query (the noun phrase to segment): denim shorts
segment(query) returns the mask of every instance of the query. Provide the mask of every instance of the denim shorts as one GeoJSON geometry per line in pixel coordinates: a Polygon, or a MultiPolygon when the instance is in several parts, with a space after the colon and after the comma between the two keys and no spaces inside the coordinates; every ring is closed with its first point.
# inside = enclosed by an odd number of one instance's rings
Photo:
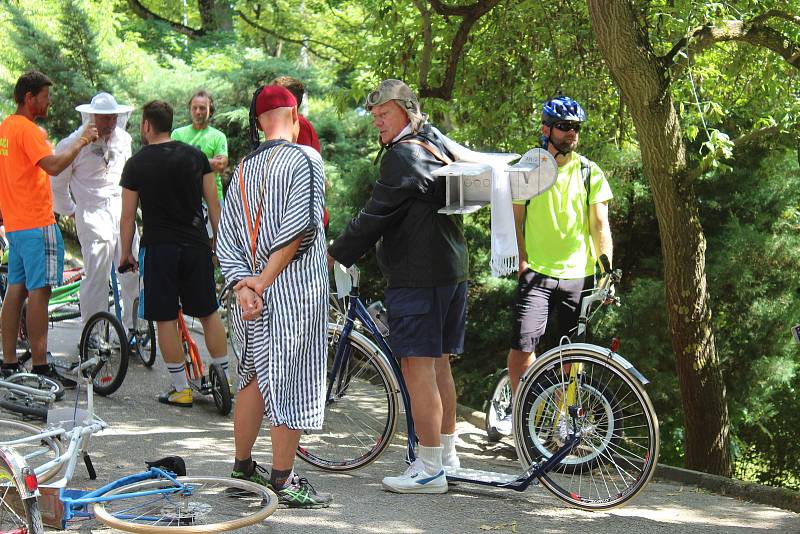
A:
{"type": "Polygon", "coordinates": [[[387,288],[384,293],[388,314],[390,346],[395,357],[415,356],[440,357],[444,354],[459,354],[463,352],[467,301],[467,282],[452,285],[421,288],[387,288]]]}
{"type": "Polygon", "coordinates": [[[62,237],[59,227],[55,224],[47,226],[24,230],[8,232],[7,237],[9,244],[8,273],[8,285],[24,284],[28,291],[49,286],[56,287],[62,284],[64,257],[64,246],[62,237]]]}

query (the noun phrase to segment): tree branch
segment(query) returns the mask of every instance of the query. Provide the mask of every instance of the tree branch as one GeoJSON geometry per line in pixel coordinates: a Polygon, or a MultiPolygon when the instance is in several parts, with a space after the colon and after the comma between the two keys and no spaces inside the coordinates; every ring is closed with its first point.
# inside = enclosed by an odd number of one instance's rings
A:
{"type": "Polygon", "coordinates": [[[673,68],[676,72],[684,69],[691,57],[720,42],[736,41],[743,42],[769,49],[784,58],[792,66],[800,70],[800,43],[794,41],[779,31],[765,25],[768,20],[778,18],[800,26],[800,16],[793,15],[776,10],[770,10],[755,17],[749,21],[732,20],[724,21],[715,26],[707,25],[697,28],[679,40],[661,59],[666,68],[673,68]],[[686,55],[679,55],[686,48],[690,49],[686,55]]]}
{"type": "Polygon", "coordinates": [[[249,19],[244,13],[237,9],[233,12],[242,19],[247,24],[253,28],[281,40],[304,46],[312,53],[322,59],[329,60],[337,59],[327,54],[322,53],[317,49],[313,48],[310,44],[314,44],[334,50],[347,58],[351,57],[341,49],[327,43],[311,39],[302,39],[292,38],[270,29],[255,22],[249,19]]]}
{"type": "MultiPolygon", "coordinates": [[[[444,5],[440,0],[427,0],[437,14],[444,16],[457,16],[463,18],[451,42],[449,55],[446,62],[446,67],[442,82],[439,86],[435,87],[430,85],[427,74],[420,77],[420,97],[432,97],[447,100],[451,99],[458,66],[467,40],[472,27],[480,18],[498,4],[500,0],[481,0],[473,4],[461,6],[452,6],[444,5]]],[[[432,40],[426,41],[423,47],[423,58],[430,55],[433,47],[432,40]]]]}
{"type": "Polygon", "coordinates": [[[177,22],[171,21],[157,14],[150,10],[137,0],[126,0],[130,8],[136,15],[145,20],[154,20],[168,24],[171,28],[177,32],[188,36],[192,38],[198,38],[204,36],[207,32],[205,28],[195,29],[177,22]]]}
{"type": "MultiPolygon", "coordinates": [[[[741,148],[750,145],[757,145],[771,140],[786,127],[779,125],[774,125],[746,133],[732,141],[733,148],[741,148]]],[[[703,168],[701,164],[687,171],[686,177],[689,181],[693,181],[700,177],[707,169],[703,168]]],[[[721,157],[721,152],[717,154],[721,157]]]]}
{"type": "Polygon", "coordinates": [[[422,21],[423,47],[419,70],[419,82],[420,86],[427,85],[430,67],[432,48],[433,48],[432,41],[431,14],[430,10],[423,0],[413,0],[413,2],[421,14],[422,21]]]}

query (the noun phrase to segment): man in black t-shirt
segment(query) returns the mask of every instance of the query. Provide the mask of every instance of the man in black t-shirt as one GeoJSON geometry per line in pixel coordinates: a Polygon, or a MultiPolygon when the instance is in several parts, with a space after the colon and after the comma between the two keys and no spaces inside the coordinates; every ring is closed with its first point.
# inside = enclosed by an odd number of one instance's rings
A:
{"type": "Polygon", "coordinates": [[[159,402],[185,407],[192,407],[192,395],[185,372],[184,358],[177,326],[178,308],[182,307],[184,314],[200,318],[207,348],[214,363],[227,372],[227,344],[224,329],[218,313],[212,257],[215,245],[209,244],[200,201],[205,198],[215,238],[221,213],[214,175],[207,158],[198,149],[170,138],[173,116],[172,109],[168,103],[156,100],[144,105],[141,125],[142,149],[128,160],[122,173],[121,259],[120,266],[136,265],[131,248],[137,205],[141,203],[143,226],[138,264],[143,283],[139,312],[145,319],[156,321],[158,342],[172,381],[172,389],[159,396],[159,402]]]}

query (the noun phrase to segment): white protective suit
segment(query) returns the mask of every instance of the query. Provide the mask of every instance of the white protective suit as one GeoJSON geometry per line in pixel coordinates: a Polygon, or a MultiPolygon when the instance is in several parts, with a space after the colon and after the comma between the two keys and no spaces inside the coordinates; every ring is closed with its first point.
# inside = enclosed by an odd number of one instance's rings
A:
{"type": "MultiPolygon", "coordinates": [[[[121,188],[119,184],[124,164],[131,155],[131,136],[118,125],[107,141],[100,139],[84,147],[74,161],[60,175],[52,177],[51,184],[53,195],[54,211],[62,215],[74,215],[84,263],[85,277],[81,282],[80,295],[81,319],[85,323],[95,312],[109,310],[109,279],[113,262],[117,266],[120,258],[119,234],[121,210],[121,188]]],[[[138,292],[138,275],[134,272],[117,275],[121,286],[123,324],[128,329],[133,327],[131,309],[138,292]]],[[[77,130],[57,144],[56,153],[71,145],[81,133],[77,130]]],[[[139,238],[137,230],[134,235],[133,254],[138,257],[139,238]]]]}

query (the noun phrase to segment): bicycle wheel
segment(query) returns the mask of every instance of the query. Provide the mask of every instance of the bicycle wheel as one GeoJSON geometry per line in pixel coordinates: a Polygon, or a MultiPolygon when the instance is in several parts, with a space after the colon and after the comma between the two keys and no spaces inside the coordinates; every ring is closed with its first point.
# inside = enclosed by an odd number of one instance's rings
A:
{"type": "Polygon", "coordinates": [[[110,313],[101,311],[91,316],[87,322],[82,332],[80,342],[80,358],[82,363],[93,357],[98,357],[98,363],[89,373],[94,385],[94,391],[99,394],[105,396],[112,394],[121,386],[127,372],[129,356],[128,352],[127,339],[123,328],[116,317],[110,313]]]}
{"type": "Polygon", "coordinates": [[[400,401],[398,396],[399,385],[384,355],[362,335],[352,330],[349,339],[341,340],[341,326],[328,324],[328,393],[326,398],[323,428],[318,431],[310,431],[303,435],[297,454],[303,460],[323,470],[336,471],[348,471],[364,466],[376,459],[390,443],[395,431],[400,401]],[[334,377],[332,369],[337,348],[342,341],[346,343],[344,350],[344,363],[334,377]]]}
{"type": "Polygon", "coordinates": [[[37,534],[43,534],[44,530],[36,496],[29,496],[29,492],[21,485],[16,472],[19,468],[9,456],[15,453],[8,451],[0,451],[0,533],[37,534]]]}
{"type": "Polygon", "coordinates": [[[500,374],[500,375],[486,410],[485,419],[485,428],[489,442],[499,442],[506,434],[498,430],[499,426],[498,424],[511,413],[512,405],[512,397],[511,384],[507,369],[500,374]]]}
{"type": "Polygon", "coordinates": [[[236,292],[230,291],[226,298],[224,303],[225,307],[225,323],[228,339],[233,352],[236,358],[240,359],[242,352],[242,346],[241,339],[235,328],[235,314],[238,313],[238,306],[236,300],[236,292]]]}
{"type": "Polygon", "coordinates": [[[177,477],[178,481],[185,485],[186,490],[168,491],[171,487],[177,489],[174,483],[163,479],[149,480],[123,486],[107,492],[104,497],[117,496],[116,500],[94,503],[94,513],[99,520],[110,527],[130,532],[146,533],[173,532],[192,533],[229,531],[262,521],[274,512],[278,504],[277,496],[266,487],[247,481],[229,478],[213,477],[177,477]],[[164,492],[150,495],[132,495],[147,490],[164,490],[164,492]]]}
{"type": "Polygon", "coordinates": [[[152,367],[156,361],[157,351],[156,337],[154,323],[140,317],[138,313],[139,305],[139,297],[134,299],[131,312],[132,316],[131,324],[134,324],[134,340],[137,353],[145,366],[152,367]]]}
{"type": "Polygon", "coordinates": [[[222,415],[227,415],[231,412],[232,404],[231,391],[227,376],[221,367],[216,364],[209,365],[209,378],[211,389],[211,393],[218,411],[222,415]]]}
{"type": "MultiPolygon", "coordinates": [[[[51,406],[51,402],[27,393],[14,390],[10,388],[0,388],[0,407],[12,412],[46,421],[48,410],[51,406]]],[[[53,393],[55,401],[64,396],[64,389],[62,385],[46,377],[29,373],[17,373],[5,379],[5,382],[19,385],[39,390],[46,393],[53,393]]]]}
{"type": "Polygon", "coordinates": [[[21,372],[4,379],[8,382],[40,390],[51,393],[55,396],[55,400],[60,400],[65,395],[65,390],[62,384],[47,377],[31,373],[21,372]]]}
{"type": "Polygon", "coordinates": [[[0,420],[0,445],[13,447],[26,461],[31,468],[35,471],[40,484],[47,482],[57,475],[61,468],[60,464],[53,465],[48,470],[42,471],[43,465],[62,456],[64,452],[64,445],[59,439],[52,437],[40,437],[41,429],[26,423],[10,420],[0,420]]]}
{"type": "Polygon", "coordinates": [[[522,380],[514,411],[515,444],[519,458],[526,467],[542,459],[548,458],[561,448],[571,432],[581,435],[579,442],[555,468],[540,477],[541,483],[559,498],[578,508],[596,510],[612,508],[623,504],[636,495],[644,488],[654,472],[659,450],[658,422],[650,400],[640,384],[619,363],[608,357],[608,351],[591,345],[575,344],[553,349],[538,359],[522,380]],[[567,389],[573,369],[574,387],[571,392],[567,389]],[[576,412],[574,419],[568,412],[576,412]]]}

